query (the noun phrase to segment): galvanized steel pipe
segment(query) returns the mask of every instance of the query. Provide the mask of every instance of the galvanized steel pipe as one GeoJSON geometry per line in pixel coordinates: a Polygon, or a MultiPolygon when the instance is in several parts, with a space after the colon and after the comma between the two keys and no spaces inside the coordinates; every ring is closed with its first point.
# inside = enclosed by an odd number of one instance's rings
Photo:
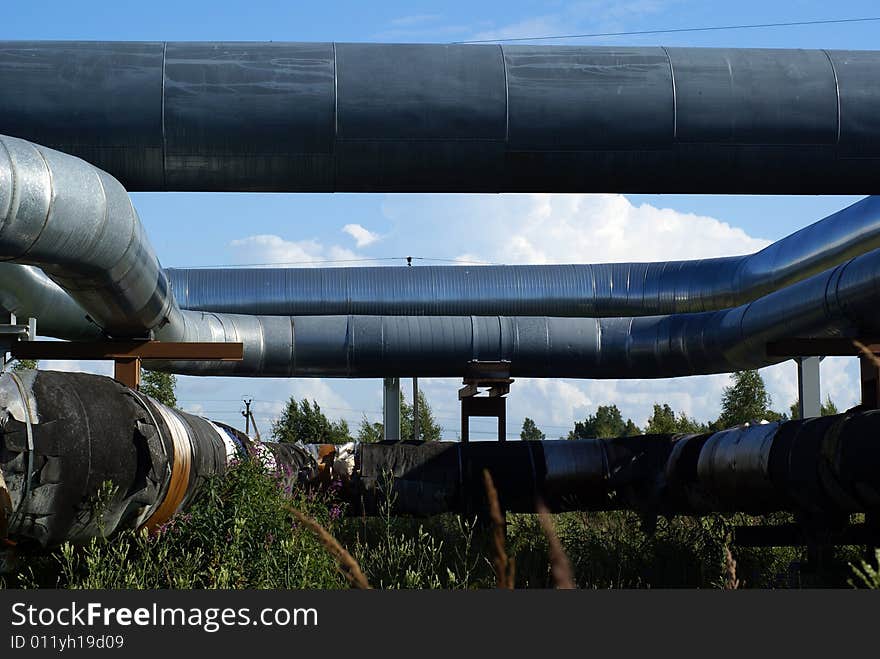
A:
{"type": "MultiPolygon", "coordinates": [[[[874,250],[739,306],[713,311],[637,317],[587,318],[532,316],[277,316],[181,311],[124,189],[110,176],[79,159],[13,138],[0,137],[0,256],[11,262],[2,267],[12,274],[0,299],[13,303],[21,316],[43,313],[46,326],[64,337],[82,337],[93,331],[116,336],[152,336],[165,341],[243,342],[244,358],[242,362],[153,363],[152,367],[199,375],[352,377],[461,376],[470,360],[510,361],[512,375],[537,377],[650,378],[722,372],[764,366],[779,360],[766,356],[766,342],[787,337],[875,331],[880,325],[877,285],[880,280],[880,250],[874,250]]],[[[874,200],[869,198],[843,214],[839,225],[829,217],[824,231],[808,228],[800,240],[783,240],[758,259],[757,280],[764,285],[796,277],[862,249],[859,238],[874,241],[874,200]],[[822,238],[807,239],[827,232],[839,239],[823,249],[822,238]]],[[[631,284],[636,298],[653,284],[646,282],[631,284]]],[[[720,279],[708,282],[708,300],[720,279]]],[[[752,262],[745,258],[739,265],[746,271],[752,262]]],[[[670,283],[664,293],[677,292],[670,283]]],[[[700,282],[688,283],[700,292],[700,282]]]]}
{"type": "Polygon", "coordinates": [[[352,268],[216,268],[164,269],[177,301],[183,309],[214,312],[277,315],[365,315],[438,316],[449,315],[595,317],[640,316],[709,311],[737,306],[828,269],[852,257],[880,247],[880,196],[867,198],[810,225],[751,255],[666,262],[505,266],[360,267],[352,268]]]}

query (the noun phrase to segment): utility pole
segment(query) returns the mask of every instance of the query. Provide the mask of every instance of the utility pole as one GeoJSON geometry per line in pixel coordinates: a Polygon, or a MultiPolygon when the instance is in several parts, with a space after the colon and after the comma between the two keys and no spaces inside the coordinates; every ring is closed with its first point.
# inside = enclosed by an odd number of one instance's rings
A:
{"type": "Polygon", "coordinates": [[[242,398],[246,409],[240,412],[246,418],[246,429],[245,434],[250,436],[250,426],[253,425],[256,440],[261,442],[261,437],[255,419],[251,410],[252,398],[242,398]]]}
{"type": "Polygon", "coordinates": [[[245,417],[246,423],[246,427],[245,434],[250,437],[250,420],[251,418],[250,407],[252,403],[252,398],[243,398],[243,402],[246,409],[240,413],[245,417]]]}

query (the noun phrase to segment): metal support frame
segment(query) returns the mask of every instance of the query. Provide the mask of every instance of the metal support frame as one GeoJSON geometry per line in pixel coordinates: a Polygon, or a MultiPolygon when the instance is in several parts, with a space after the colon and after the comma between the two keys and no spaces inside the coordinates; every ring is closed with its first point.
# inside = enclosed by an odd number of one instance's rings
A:
{"type": "MultiPolygon", "coordinates": [[[[857,356],[860,363],[861,405],[864,409],[880,409],[880,363],[877,358],[880,353],[880,340],[874,337],[866,338],[842,337],[838,338],[791,338],[767,344],[767,355],[773,357],[793,357],[798,365],[799,409],[802,419],[821,415],[819,363],[823,356],[857,356]]],[[[835,525],[826,522],[820,526],[823,532],[816,534],[816,528],[810,528],[802,523],[763,527],[740,527],[735,530],[734,543],[746,546],[789,546],[807,544],[807,571],[819,573],[828,563],[833,555],[834,546],[844,544],[864,544],[867,551],[880,544],[880,526],[873,520],[865,524],[853,525],[844,520],[835,525]]]]}
{"type": "Polygon", "coordinates": [[[400,378],[385,378],[383,382],[383,418],[384,440],[401,440],[400,403],[400,378]]]}
{"type": "Polygon", "coordinates": [[[413,406],[412,404],[413,412],[413,440],[417,442],[420,438],[420,417],[419,394],[418,378],[413,376],[413,406]]]}
{"type": "Polygon", "coordinates": [[[498,441],[506,442],[506,397],[514,380],[509,377],[510,362],[482,362],[474,360],[468,364],[467,375],[463,380],[464,386],[459,390],[458,394],[461,405],[461,441],[465,443],[469,441],[469,421],[471,417],[483,417],[498,418],[498,441]],[[488,388],[488,396],[479,396],[480,388],[488,388]]]}
{"type": "Polygon", "coordinates": [[[182,342],[164,342],[146,340],[142,341],[107,341],[85,342],[41,341],[16,341],[10,350],[14,358],[43,359],[110,360],[115,362],[114,377],[131,389],[138,389],[140,382],[141,361],[146,359],[169,360],[185,360],[238,361],[243,358],[243,347],[242,343],[182,342]]]}
{"type": "Polygon", "coordinates": [[[7,354],[11,352],[13,346],[20,341],[36,341],[36,318],[28,318],[27,324],[19,324],[15,313],[9,313],[9,322],[6,324],[0,324],[0,366],[4,366],[8,363],[7,354]]]}
{"type": "Polygon", "coordinates": [[[821,357],[814,356],[796,358],[798,382],[798,410],[801,419],[812,418],[821,416],[820,366],[821,357]]]}
{"type": "MultiPolygon", "coordinates": [[[[880,367],[877,362],[877,358],[880,354],[880,338],[795,338],[767,343],[767,354],[771,357],[791,357],[797,359],[804,359],[808,356],[857,356],[860,362],[861,402],[864,409],[880,409],[880,367]]],[[[799,364],[799,389],[801,380],[801,368],[799,364]]]]}

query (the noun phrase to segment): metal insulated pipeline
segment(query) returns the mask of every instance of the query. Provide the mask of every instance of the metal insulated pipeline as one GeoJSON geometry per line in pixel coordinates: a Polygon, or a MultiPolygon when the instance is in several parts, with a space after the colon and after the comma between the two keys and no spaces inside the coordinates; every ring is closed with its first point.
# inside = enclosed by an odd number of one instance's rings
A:
{"type": "MultiPolygon", "coordinates": [[[[460,377],[471,360],[509,360],[515,377],[648,378],[723,372],[763,366],[780,360],[766,357],[766,342],[793,336],[874,331],[880,326],[877,288],[880,283],[880,250],[874,250],[739,306],[705,312],[633,317],[589,318],[546,316],[390,316],[368,315],[276,316],[204,312],[180,309],[124,189],[111,177],[81,160],[14,138],[0,137],[0,257],[12,262],[2,265],[1,300],[22,316],[36,315],[40,324],[62,338],[78,338],[99,332],[115,336],[152,336],[165,341],[242,342],[245,350],[243,362],[151,363],[152,367],[180,373],[206,375],[349,377],[421,376],[460,377]]],[[[802,275],[874,243],[876,202],[871,198],[823,222],[826,230],[807,228],[800,239],[785,239],[762,255],[740,262],[743,273],[751,270],[764,285],[802,275]],[[823,248],[822,235],[833,241],[823,248]]],[[[633,282],[633,295],[653,284],[633,282]]],[[[708,282],[709,300],[718,281],[708,282]]]]}
{"type": "Polygon", "coordinates": [[[108,335],[143,336],[169,322],[174,302],[168,291],[167,281],[126,191],[112,176],[77,158],[18,139],[0,135],[0,259],[39,267],[87,311],[93,322],[108,335]]]}
{"type": "Polygon", "coordinates": [[[725,372],[762,367],[782,360],[767,356],[766,343],[796,336],[854,335],[880,330],[880,290],[880,250],[875,250],[744,305],[712,312],[624,318],[580,318],[501,316],[255,316],[204,314],[200,327],[209,326],[216,335],[235,336],[244,342],[244,362],[154,364],[154,368],[189,374],[330,377],[461,377],[471,360],[511,362],[511,374],[518,377],[623,378],[654,378],[725,372]]]}
{"type": "Polygon", "coordinates": [[[66,541],[83,542],[94,536],[111,535],[126,528],[154,530],[191,504],[207,478],[224,474],[231,460],[255,457],[274,469],[283,463],[286,476],[294,481],[318,478],[314,450],[287,445],[253,445],[245,435],[229,427],[170,408],[111,379],[87,374],[43,371],[0,374],[0,541],[10,537],[22,547],[41,548],[56,546],[66,541]],[[95,508],[103,483],[110,482],[115,488],[101,512],[95,508]]]}
{"type": "Polygon", "coordinates": [[[408,44],[111,42],[0,42],[0,131],[80,156],[117,177],[129,190],[296,191],[364,191],[798,193],[815,194],[874,193],[880,169],[880,51],[408,44]]]}
{"type": "MultiPolygon", "coordinates": [[[[856,335],[880,330],[880,289],[880,250],[875,250],[746,304],[712,312],[641,317],[588,318],[497,316],[263,316],[176,311],[171,322],[156,333],[159,339],[197,341],[241,341],[245,347],[243,362],[149,362],[149,367],[183,374],[296,377],[461,377],[471,360],[510,360],[512,375],[519,377],[653,378],[724,372],[762,367],[782,360],[766,356],[766,343],[796,336],[856,335]]],[[[1,264],[0,289],[8,269],[19,269],[17,299],[24,302],[12,310],[26,317],[33,308],[56,310],[65,318],[75,317],[75,301],[37,269],[13,264],[1,264]]],[[[67,328],[51,315],[39,326],[61,330],[56,336],[75,339],[91,329],[80,312],[81,320],[67,328]]]]}
{"type": "Polygon", "coordinates": [[[751,425],[700,435],[652,435],[606,439],[505,442],[410,442],[348,443],[343,445],[254,443],[233,428],[170,409],[103,376],[45,371],[0,374],[0,540],[13,539],[21,550],[45,548],[134,528],[155,528],[192,504],[207,478],[224,474],[232,459],[257,459],[287,487],[316,486],[338,480],[354,514],[380,514],[390,488],[395,513],[425,516],[450,512],[471,514],[484,508],[483,469],[491,472],[504,510],[532,513],[539,499],[553,511],[629,509],[650,515],[700,515],[717,512],[793,512],[803,518],[844,520],[849,513],[880,513],[880,411],[873,410],[781,423],[751,425]],[[116,487],[99,519],[94,503],[105,481],[116,487]]]}
{"type": "Polygon", "coordinates": [[[177,301],[184,310],[273,315],[365,315],[436,316],[449,315],[595,317],[640,316],[709,311],[738,306],[830,268],[847,259],[880,247],[880,197],[868,197],[750,255],[685,261],[634,263],[506,266],[436,266],[420,267],[164,269],[177,301]]]}

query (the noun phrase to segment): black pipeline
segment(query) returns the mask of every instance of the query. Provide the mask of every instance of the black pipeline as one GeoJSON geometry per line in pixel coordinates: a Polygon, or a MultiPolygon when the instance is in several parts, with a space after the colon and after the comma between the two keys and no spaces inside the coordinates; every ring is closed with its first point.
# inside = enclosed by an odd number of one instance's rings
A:
{"type": "Polygon", "coordinates": [[[0,42],[0,133],[25,139],[80,157],[111,174],[131,191],[214,191],[401,192],[631,192],[873,194],[880,169],[880,55],[879,51],[355,43],[24,42],[0,42]]]}
{"type": "Polygon", "coordinates": [[[837,519],[854,512],[880,513],[880,411],[857,411],[821,418],[746,426],[714,433],[690,435],[650,435],[624,438],[529,442],[388,442],[338,445],[255,443],[235,429],[166,407],[103,376],[45,371],[27,371],[0,375],[0,536],[24,549],[54,546],[67,540],[78,542],[127,528],[156,528],[192,502],[205,478],[222,474],[234,460],[258,459],[292,485],[315,486],[338,479],[355,512],[373,515],[386,500],[393,500],[396,513],[425,516],[449,512],[479,513],[484,507],[483,470],[490,470],[506,511],[532,512],[540,499],[553,511],[631,509],[647,515],[700,515],[717,512],[763,513],[789,510],[803,517],[837,519]],[[113,497],[99,508],[95,505],[105,482],[115,485],[113,497]]]}

